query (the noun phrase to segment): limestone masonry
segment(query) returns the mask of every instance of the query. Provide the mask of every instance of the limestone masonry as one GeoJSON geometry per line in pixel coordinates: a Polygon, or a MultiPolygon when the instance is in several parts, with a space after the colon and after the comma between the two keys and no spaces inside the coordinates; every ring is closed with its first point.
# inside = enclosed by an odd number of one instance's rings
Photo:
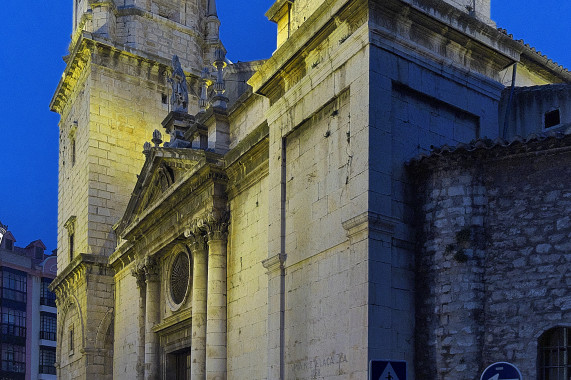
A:
{"type": "Polygon", "coordinates": [[[66,68],[50,106],[60,116],[58,239],[58,274],[51,286],[57,296],[58,316],[56,369],[59,379],[367,379],[371,359],[407,361],[407,379],[476,379],[492,362],[509,361],[519,367],[525,379],[568,379],[571,363],[559,360],[571,349],[570,253],[571,223],[570,88],[571,73],[498,28],[490,18],[490,0],[277,0],[265,15],[277,25],[277,49],[269,60],[232,63],[226,57],[215,0],[75,0],[73,29],[66,68]]]}

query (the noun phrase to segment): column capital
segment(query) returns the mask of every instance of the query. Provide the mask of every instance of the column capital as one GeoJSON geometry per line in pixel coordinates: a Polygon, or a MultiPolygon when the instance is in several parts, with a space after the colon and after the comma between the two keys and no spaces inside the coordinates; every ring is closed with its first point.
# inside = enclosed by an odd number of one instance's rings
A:
{"type": "Polygon", "coordinates": [[[159,263],[157,259],[153,256],[146,256],[145,258],[137,262],[134,267],[131,271],[131,273],[136,279],[138,287],[142,287],[145,283],[152,281],[158,281],[159,269],[159,263]]]}
{"type": "Polygon", "coordinates": [[[202,230],[198,226],[196,220],[184,231],[184,235],[186,239],[186,243],[189,248],[193,254],[197,251],[206,251],[207,247],[206,242],[207,244],[207,239],[202,230]]]}
{"type": "Polygon", "coordinates": [[[221,240],[226,240],[228,231],[229,219],[229,212],[223,211],[213,210],[205,215],[197,221],[197,226],[206,233],[207,238],[209,242],[221,240]]]}
{"type": "Polygon", "coordinates": [[[142,288],[144,286],[145,282],[145,273],[143,268],[141,264],[137,263],[135,263],[133,268],[131,270],[131,274],[136,280],[137,286],[138,288],[142,288]]]}

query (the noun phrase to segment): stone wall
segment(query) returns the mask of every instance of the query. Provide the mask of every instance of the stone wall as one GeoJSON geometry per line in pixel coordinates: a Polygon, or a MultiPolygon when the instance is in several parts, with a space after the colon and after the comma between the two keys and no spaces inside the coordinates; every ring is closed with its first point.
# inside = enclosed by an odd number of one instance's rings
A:
{"type": "Polygon", "coordinates": [[[114,349],[114,378],[119,379],[124,378],[141,379],[143,373],[144,339],[141,339],[144,335],[144,316],[143,312],[144,308],[144,289],[137,288],[136,278],[130,274],[136,264],[132,263],[130,266],[118,272],[115,276],[115,328],[114,339],[116,343],[114,349]]]}
{"type": "MultiPolygon", "coordinates": [[[[267,197],[267,170],[252,186],[245,189],[230,200],[231,223],[229,228],[228,255],[227,261],[228,265],[228,378],[240,379],[244,378],[261,379],[267,375],[267,324],[268,276],[261,263],[266,257],[267,227],[267,210],[269,206],[267,197]]],[[[267,156],[261,165],[267,165],[267,156]]]]}
{"type": "Polygon", "coordinates": [[[425,225],[418,228],[421,237],[418,242],[421,254],[417,255],[416,288],[416,359],[417,377],[427,379],[452,379],[465,380],[477,378],[482,362],[484,307],[484,268],[485,252],[484,219],[487,202],[485,189],[479,171],[458,160],[451,160],[429,172],[418,190],[422,197],[420,208],[425,225]]]}
{"type": "Polygon", "coordinates": [[[569,181],[571,157],[568,147],[569,139],[564,140],[552,137],[542,144],[541,140],[529,142],[522,150],[535,153],[510,152],[508,148],[496,147],[494,153],[483,149],[468,153],[464,151],[442,156],[436,155],[424,161],[417,167],[420,219],[417,264],[417,374],[423,378],[446,379],[475,379],[490,363],[507,360],[518,366],[525,378],[535,378],[537,371],[537,346],[540,335],[550,328],[571,324],[571,292],[568,286],[571,280],[568,257],[571,250],[568,240],[571,236],[571,185],[569,181]]]}
{"type": "Polygon", "coordinates": [[[562,325],[571,326],[571,222],[571,154],[568,150],[556,155],[548,151],[543,155],[516,156],[497,162],[491,162],[485,176],[487,190],[489,198],[487,228],[488,243],[485,270],[485,331],[483,356],[484,364],[505,359],[516,364],[525,378],[535,378],[538,337],[548,329],[562,325]]]}

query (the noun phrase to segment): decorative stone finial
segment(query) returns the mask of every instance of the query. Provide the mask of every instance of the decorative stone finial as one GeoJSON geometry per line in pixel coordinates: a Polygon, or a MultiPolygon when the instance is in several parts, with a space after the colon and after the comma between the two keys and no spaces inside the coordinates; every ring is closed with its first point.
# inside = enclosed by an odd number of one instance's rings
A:
{"type": "Polygon", "coordinates": [[[212,16],[217,17],[217,12],[216,1],[214,0],[208,0],[208,12],[207,16],[212,16]]]}
{"type": "Polygon", "coordinates": [[[151,146],[152,145],[148,142],[145,142],[143,146],[143,154],[146,156],[148,156],[150,152],[151,146]]]}
{"type": "Polygon", "coordinates": [[[202,83],[201,91],[201,95],[199,100],[200,112],[205,112],[208,105],[208,88],[211,84],[210,75],[210,71],[208,67],[204,67],[201,73],[202,83]]]}
{"type": "Polygon", "coordinates": [[[155,129],[153,133],[153,139],[151,140],[155,145],[155,147],[159,147],[159,145],[163,142],[162,139],[162,135],[160,131],[156,129],[155,129]]]}
{"type": "Polygon", "coordinates": [[[179,112],[188,113],[188,89],[185,75],[180,63],[178,56],[174,55],[172,59],[172,76],[168,79],[171,84],[172,88],[171,103],[171,107],[172,111],[179,112]]]}
{"type": "Polygon", "coordinates": [[[225,50],[221,47],[218,47],[215,51],[215,60],[213,64],[217,69],[217,79],[214,85],[214,89],[216,93],[213,99],[213,106],[225,109],[227,106],[228,99],[224,96],[225,90],[225,82],[223,78],[223,71],[226,66],[226,62],[225,58],[226,54],[225,50]]]}

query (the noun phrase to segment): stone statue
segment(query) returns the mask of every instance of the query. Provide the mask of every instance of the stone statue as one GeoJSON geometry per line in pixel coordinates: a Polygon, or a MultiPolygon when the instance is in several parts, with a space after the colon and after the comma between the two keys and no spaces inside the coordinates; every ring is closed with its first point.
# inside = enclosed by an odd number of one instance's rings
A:
{"type": "Polygon", "coordinates": [[[172,68],[173,70],[171,78],[168,79],[172,86],[171,105],[171,110],[177,112],[181,112],[188,113],[188,89],[185,75],[180,63],[178,56],[174,55],[172,59],[172,68]]]}

